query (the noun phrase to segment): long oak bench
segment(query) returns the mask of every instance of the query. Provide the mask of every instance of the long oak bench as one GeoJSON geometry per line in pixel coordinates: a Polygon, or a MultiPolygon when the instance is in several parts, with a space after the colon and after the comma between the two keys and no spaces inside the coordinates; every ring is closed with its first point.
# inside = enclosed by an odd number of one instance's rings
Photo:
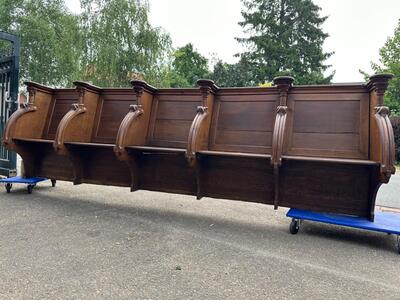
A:
{"type": "Polygon", "coordinates": [[[383,106],[383,97],[392,74],[379,74],[371,77],[369,83],[304,86],[293,85],[292,77],[276,77],[272,87],[241,88],[220,88],[209,80],[198,80],[198,88],[184,89],[157,89],[142,81],[131,81],[132,88],[99,88],[83,82],[75,82],[76,89],[52,89],[33,83],[28,83],[29,102],[13,115],[6,126],[4,141],[7,148],[20,154],[24,160],[27,176],[41,176],[72,181],[76,184],[89,183],[131,187],[132,191],[140,189],[194,195],[199,199],[205,196],[263,203],[271,205],[363,216],[373,219],[376,195],[381,184],[388,182],[395,169],[394,140],[387,107],[383,106]]]}

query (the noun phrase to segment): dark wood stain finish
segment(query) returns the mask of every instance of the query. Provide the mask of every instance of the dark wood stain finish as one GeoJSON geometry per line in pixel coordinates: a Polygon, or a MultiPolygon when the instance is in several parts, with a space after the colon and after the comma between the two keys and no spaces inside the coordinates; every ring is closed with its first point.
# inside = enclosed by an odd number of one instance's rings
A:
{"type": "Polygon", "coordinates": [[[76,184],[89,183],[130,187],[132,191],[140,189],[194,195],[199,199],[206,196],[253,202],[321,211],[363,216],[373,220],[376,194],[381,184],[387,183],[394,172],[394,140],[387,107],[383,106],[383,95],[392,76],[388,73],[372,76],[368,83],[309,86],[295,86],[291,77],[276,77],[273,87],[247,88],[218,88],[211,80],[198,80],[198,88],[184,89],[157,89],[142,81],[131,81],[132,88],[113,89],[96,87],[84,82],[76,82],[76,89],[52,89],[36,83],[28,83],[29,101],[8,120],[4,135],[4,145],[20,154],[24,160],[27,176],[39,176],[72,181],[76,184]]]}

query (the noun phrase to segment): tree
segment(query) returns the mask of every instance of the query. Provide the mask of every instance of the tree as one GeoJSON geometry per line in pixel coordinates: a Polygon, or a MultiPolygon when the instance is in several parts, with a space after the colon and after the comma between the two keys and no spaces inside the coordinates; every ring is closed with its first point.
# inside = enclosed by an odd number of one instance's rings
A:
{"type": "Polygon", "coordinates": [[[170,37],[160,28],[153,28],[148,21],[148,1],[140,0],[81,0],[82,11],[80,21],[83,37],[82,78],[92,82],[97,85],[120,86],[126,86],[130,79],[140,77],[157,86],[161,81],[160,75],[170,51],[170,37]]]}
{"type": "Polygon", "coordinates": [[[162,77],[165,67],[171,64],[171,44],[169,36],[160,28],[153,28],[148,21],[148,5],[146,0],[81,0],[82,13],[75,15],[68,11],[65,5],[65,0],[0,0],[0,30],[17,34],[21,39],[21,80],[32,80],[52,86],[67,86],[77,79],[86,80],[98,85],[109,86],[127,86],[130,78],[142,78],[155,85],[162,86],[166,82],[162,77]]]}
{"type": "Polygon", "coordinates": [[[210,77],[215,81],[218,86],[225,87],[234,87],[253,86],[257,84],[254,80],[252,75],[252,71],[249,67],[244,60],[240,60],[238,63],[232,64],[225,63],[220,59],[214,66],[213,72],[210,77]]]}
{"type": "Polygon", "coordinates": [[[208,66],[208,60],[198,52],[196,51],[191,43],[177,49],[173,54],[173,60],[172,64],[173,70],[177,74],[174,74],[174,81],[171,82],[171,86],[193,86],[198,79],[208,77],[209,73],[208,66]]]}
{"type": "Polygon", "coordinates": [[[391,110],[392,114],[400,115],[400,19],[397,28],[395,28],[394,35],[391,37],[389,37],[383,47],[379,50],[380,56],[380,65],[376,63],[371,63],[372,68],[375,72],[380,73],[391,73],[396,76],[391,80],[387,92],[385,95],[385,103],[391,110]]]}
{"type": "Polygon", "coordinates": [[[62,0],[0,0],[0,30],[15,34],[19,36],[21,40],[20,80],[31,80],[54,86],[63,86],[71,84],[76,77],[79,71],[80,43],[77,17],[68,12],[62,0]]]}
{"type": "Polygon", "coordinates": [[[254,76],[254,82],[259,83],[270,81],[276,76],[289,74],[295,77],[296,83],[305,84],[326,83],[330,81],[334,74],[324,77],[323,72],[330,67],[323,62],[334,53],[325,53],[322,48],[324,40],[329,36],[321,30],[321,26],[327,18],[319,15],[320,8],[310,0],[242,0],[245,8],[242,13],[244,20],[240,23],[248,37],[236,39],[246,47],[245,53],[239,54],[241,58],[252,70],[252,76],[254,76]]]}

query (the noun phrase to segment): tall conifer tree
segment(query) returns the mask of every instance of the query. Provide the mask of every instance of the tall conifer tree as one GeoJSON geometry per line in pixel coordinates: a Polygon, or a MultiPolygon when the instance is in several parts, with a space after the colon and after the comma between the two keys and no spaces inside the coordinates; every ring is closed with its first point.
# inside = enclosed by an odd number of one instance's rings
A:
{"type": "Polygon", "coordinates": [[[240,54],[241,59],[245,61],[247,65],[251,66],[251,72],[256,82],[260,83],[272,80],[275,75],[289,74],[295,77],[297,83],[308,84],[329,82],[334,74],[324,77],[324,72],[329,66],[324,63],[332,54],[323,51],[323,42],[329,36],[320,29],[327,17],[320,16],[320,8],[310,0],[242,0],[244,5],[242,13],[244,20],[239,23],[244,29],[246,37],[237,39],[246,46],[246,51],[240,54]]]}

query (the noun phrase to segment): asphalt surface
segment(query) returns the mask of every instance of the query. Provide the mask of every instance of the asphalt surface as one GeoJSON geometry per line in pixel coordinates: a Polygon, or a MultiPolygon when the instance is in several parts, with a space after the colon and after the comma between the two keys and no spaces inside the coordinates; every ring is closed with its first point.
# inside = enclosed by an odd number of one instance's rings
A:
{"type": "Polygon", "coordinates": [[[396,208],[400,209],[400,169],[399,171],[398,169],[396,174],[392,176],[388,184],[385,184],[381,186],[378,192],[376,204],[382,206],[396,208]]]}
{"type": "Polygon", "coordinates": [[[15,186],[11,194],[0,191],[0,299],[400,299],[400,256],[396,252],[396,236],[305,222],[297,235],[288,234],[289,220],[285,217],[286,209],[275,211],[271,207],[257,204],[206,198],[198,202],[194,197],[143,191],[132,193],[126,188],[85,185],[74,186],[70,183],[60,182],[54,189],[45,181],[29,196],[23,186],[15,186]]]}

